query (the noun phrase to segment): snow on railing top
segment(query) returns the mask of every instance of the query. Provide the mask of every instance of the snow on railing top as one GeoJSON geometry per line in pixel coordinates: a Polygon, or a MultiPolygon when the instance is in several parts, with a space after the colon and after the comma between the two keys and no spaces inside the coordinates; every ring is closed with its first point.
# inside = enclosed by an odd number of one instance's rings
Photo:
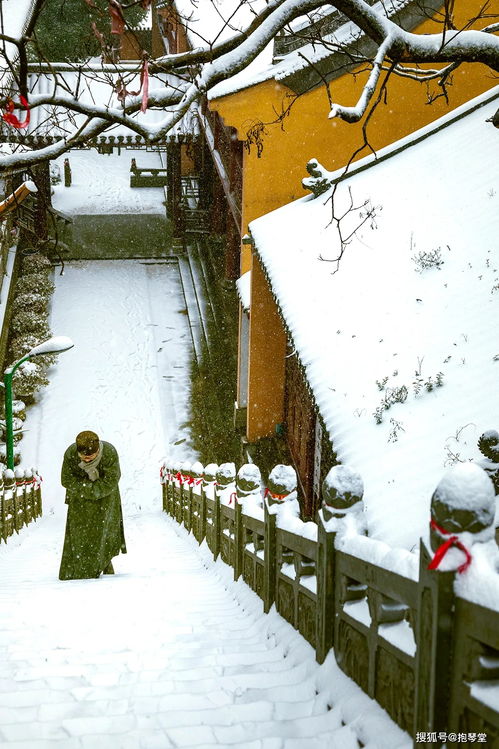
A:
{"type": "MultiPolygon", "coordinates": [[[[431,568],[456,572],[456,593],[469,600],[499,610],[499,554],[494,537],[495,494],[493,481],[484,469],[477,464],[465,463],[453,467],[447,471],[433,494],[428,532],[423,540],[433,558],[431,568]]],[[[161,483],[172,481],[199,494],[203,490],[211,497],[217,496],[222,504],[233,507],[240,503],[244,514],[263,520],[266,501],[269,514],[276,514],[277,527],[316,542],[318,535],[318,524],[313,521],[304,522],[301,518],[297,492],[296,473],[291,466],[277,465],[270,474],[265,488],[262,484],[260,469],[254,464],[243,465],[237,472],[233,463],[209,464],[206,471],[199,462],[191,463],[187,461],[177,465],[165,461],[161,469],[161,483]]],[[[336,549],[415,581],[419,578],[419,550],[409,551],[402,548],[392,548],[381,540],[370,538],[363,501],[364,486],[360,474],[346,466],[339,465],[332,468],[323,483],[321,510],[318,516],[326,531],[335,533],[336,549]]]]}

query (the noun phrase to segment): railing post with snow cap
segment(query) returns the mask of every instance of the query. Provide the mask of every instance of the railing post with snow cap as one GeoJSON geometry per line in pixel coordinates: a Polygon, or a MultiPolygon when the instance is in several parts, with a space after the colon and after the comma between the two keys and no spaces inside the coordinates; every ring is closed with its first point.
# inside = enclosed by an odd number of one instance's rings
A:
{"type": "Polygon", "coordinates": [[[201,533],[200,525],[201,523],[201,516],[202,494],[201,487],[203,478],[204,467],[198,460],[191,465],[188,479],[189,485],[189,509],[190,507],[189,520],[190,526],[189,530],[193,533],[199,544],[201,544],[204,537],[201,533]]]}
{"type": "Polygon", "coordinates": [[[366,527],[361,514],[364,510],[363,497],[364,488],[361,476],[348,466],[338,465],[331,468],[322,485],[322,505],[319,511],[318,528],[317,589],[317,632],[316,657],[318,662],[322,663],[333,646],[336,615],[335,597],[336,574],[336,560],[335,543],[337,534],[344,528],[346,516],[350,515],[358,531],[363,533],[366,527]]]}
{"type": "Polygon", "coordinates": [[[235,523],[234,536],[235,534],[234,580],[236,580],[242,575],[243,567],[243,558],[246,541],[246,534],[244,529],[242,516],[245,500],[249,502],[251,497],[257,496],[261,506],[261,473],[259,468],[254,464],[244,464],[239,470],[236,479],[235,523]]]}
{"type": "Polygon", "coordinates": [[[6,541],[9,536],[13,534],[14,530],[14,521],[15,507],[14,503],[15,485],[15,480],[14,471],[10,469],[5,469],[3,475],[4,488],[3,495],[3,508],[4,540],[6,541]]]}
{"type": "Polygon", "coordinates": [[[16,485],[15,494],[15,526],[16,532],[19,532],[26,523],[25,510],[25,473],[24,469],[17,467],[14,472],[16,485]]]}
{"type": "Polygon", "coordinates": [[[276,555],[277,551],[276,542],[276,515],[269,512],[269,498],[267,495],[264,499],[265,537],[264,538],[264,584],[263,588],[264,612],[268,613],[275,601],[276,581],[276,555]]]}
{"type": "Polygon", "coordinates": [[[183,508],[182,515],[184,527],[190,532],[192,528],[192,484],[191,463],[187,461],[182,464],[181,472],[183,477],[182,484],[182,506],[183,508]]]}
{"type": "Polygon", "coordinates": [[[33,474],[33,494],[34,512],[35,518],[42,517],[42,494],[41,487],[42,477],[39,475],[37,470],[33,468],[32,470],[33,474]]]}
{"type": "Polygon", "coordinates": [[[168,512],[167,495],[168,497],[168,474],[167,461],[165,460],[162,464],[160,468],[160,480],[162,495],[162,508],[163,512],[168,512]]]}
{"type": "Polygon", "coordinates": [[[167,465],[167,472],[166,477],[167,481],[166,488],[166,500],[167,512],[171,517],[175,517],[175,466],[174,461],[170,460],[167,465]]]}
{"type": "Polygon", "coordinates": [[[270,472],[267,482],[267,487],[264,494],[264,517],[265,521],[264,552],[264,584],[263,588],[264,610],[267,613],[275,601],[277,582],[277,546],[276,539],[277,515],[281,512],[285,512],[289,515],[299,517],[300,511],[297,496],[297,477],[295,469],[291,466],[278,464],[270,472]]]}
{"type": "Polygon", "coordinates": [[[221,496],[233,491],[236,474],[234,463],[227,462],[219,465],[216,474],[215,512],[213,521],[215,528],[214,534],[215,536],[215,543],[213,553],[215,561],[221,553],[223,526],[221,511],[221,496]]]}
{"type": "Polygon", "coordinates": [[[32,469],[25,469],[25,515],[26,523],[28,524],[35,518],[34,499],[34,478],[32,469]]]}
{"type": "Polygon", "coordinates": [[[455,598],[454,585],[457,575],[466,574],[469,566],[473,564],[473,546],[494,541],[495,492],[492,481],[479,465],[468,462],[455,465],[445,473],[432,496],[430,525],[428,537],[420,542],[419,600],[417,622],[416,688],[414,736],[421,732],[443,732],[456,730],[455,726],[449,724],[450,698],[453,672],[455,629],[455,598]]]}
{"type": "Polygon", "coordinates": [[[201,486],[200,522],[200,526],[202,539],[207,539],[207,492],[209,487],[213,484],[216,479],[215,473],[213,471],[214,464],[209,464],[204,467],[201,486]]]}

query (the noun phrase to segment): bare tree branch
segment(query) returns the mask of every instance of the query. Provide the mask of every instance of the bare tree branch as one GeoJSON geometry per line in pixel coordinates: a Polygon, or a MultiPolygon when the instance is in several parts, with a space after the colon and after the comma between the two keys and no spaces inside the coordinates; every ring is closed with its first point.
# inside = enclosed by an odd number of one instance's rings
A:
{"type": "MultiPolygon", "coordinates": [[[[0,156],[0,171],[54,157],[105,132],[113,125],[124,126],[150,143],[161,141],[203,97],[218,84],[245,69],[283,29],[292,29],[295,20],[308,14],[314,23],[324,4],[319,0],[270,0],[261,12],[252,16],[246,28],[238,31],[235,13],[246,4],[241,0],[227,17],[220,16],[220,30],[195,49],[179,54],[163,55],[148,62],[151,75],[156,76],[156,88],[149,93],[148,108],[160,111],[162,115],[153,123],[137,116],[141,106],[141,95],[129,96],[122,102],[117,101],[115,88],[117,77],[121,77],[125,90],[132,77],[140,73],[140,61],[134,69],[126,71],[119,65],[102,65],[99,74],[88,64],[75,65],[75,84],[68,85],[60,65],[48,62],[42,72],[53,81],[48,94],[30,93],[27,86],[28,45],[36,45],[36,37],[31,28],[19,39],[6,33],[0,33],[0,67],[12,72],[18,95],[27,97],[32,114],[42,107],[54,113],[40,115],[41,123],[52,117],[59,118],[60,141],[51,145],[0,156]],[[86,79],[97,79],[109,86],[107,101],[84,101],[80,92],[86,79]],[[221,39],[221,30],[232,32],[228,39],[221,39]]],[[[330,5],[352,23],[352,39],[364,35],[375,43],[376,51],[371,59],[363,58],[353,47],[347,48],[333,36],[324,40],[317,38],[308,40],[315,48],[319,46],[345,53],[345,68],[355,65],[369,67],[369,75],[355,106],[346,106],[332,99],[326,78],[307,51],[300,53],[325,84],[331,107],[331,115],[347,122],[369,121],[372,104],[384,84],[380,83],[382,71],[424,82],[436,80],[441,89],[440,95],[446,96],[451,74],[460,64],[480,62],[499,72],[499,18],[492,13],[488,1],[460,28],[456,28],[454,0],[445,0],[443,10],[438,19],[443,31],[433,34],[422,34],[406,31],[377,6],[373,7],[363,0],[336,0],[330,5]],[[478,28],[485,20],[488,25],[478,28]]],[[[0,92],[0,107],[5,107],[14,92],[5,89],[0,92]]],[[[0,0],[0,31],[5,32],[2,4],[0,0]]],[[[282,124],[288,106],[275,119],[282,124]]],[[[37,0],[35,14],[42,8],[43,0],[37,0]]],[[[187,29],[191,21],[185,17],[181,22],[187,29]]],[[[307,42],[307,33],[298,33],[307,42]]]]}

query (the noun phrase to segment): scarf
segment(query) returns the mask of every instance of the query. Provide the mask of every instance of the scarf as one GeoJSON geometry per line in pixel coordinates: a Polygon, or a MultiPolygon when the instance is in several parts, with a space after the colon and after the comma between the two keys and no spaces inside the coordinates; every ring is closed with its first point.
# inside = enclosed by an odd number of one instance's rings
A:
{"type": "Polygon", "coordinates": [[[98,466],[101,460],[103,452],[103,446],[102,442],[99,442],[99,448],[98,452],[96,456],[93,460],[89,462],[84,462],[83,460],[77,465],[87,473],[88,477],[92,482],[97,480],[100,476],[98,466]]]}

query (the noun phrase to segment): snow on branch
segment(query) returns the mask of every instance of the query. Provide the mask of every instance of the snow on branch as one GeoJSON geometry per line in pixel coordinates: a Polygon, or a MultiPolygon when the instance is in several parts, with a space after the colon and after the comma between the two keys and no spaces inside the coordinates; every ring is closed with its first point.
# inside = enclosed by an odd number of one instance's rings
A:
{"type": "Polygon", "coordinates": [[[392,43],[392,37],[388,36],[379,48],[373,63],[373,68],[367,82],[364,87],[356,106],[352,107],[344,107],[338,104],[333,103],[329,116],[329,118],[339,117],[341,119],[350,123],[359,121],[365,113],[376,89],[382,69],[384,59],[388,52],[392,43]]]}
{"type": "MultiPolygon", "coordinates": [[[[44,89],[49,93],[19,91],[28,101],[32,119],[40,122],[59,117],[64,126],[60,128],[61,140],[50,146],[0,157],[0,170],[12,166],[12,160],[23,166],[48,157],[53,158],[68,149],[100,134],[114,125],[125,126],[151,143],[162,140],[203,96],[218,84],[245,69],[283,29],[291,29],[294,21],[321,10],[325,4],[320,0],[268,0],[257,13],[253,8],[244,29],[233,23],[232,16],[220,18],[221,28],[210,35],[203,27],[206,38],[201,46],[180,54],[164,55],[148,61],[151,80],[155,77],[155,88],[150,86],[146,107],[156,111],[156,116],[145,118],[137,115],[143,103],[141,95],[124,95],[121,103],[116,96],[116,79],[121,69],[118,64],[105,81],[109,95],[94,99],[80,96],[79,78],[73,90],[67,86],[62,73],[55,64],[48,63],[43,73],[53,82],[44,89]],[[221,30],[230,35],[224,39],[221,30]],[[47,109],[56,114],[44,114],[47,109]]],[[[480,62],[499,72],[499,39],[495,34],[499,29],[498,16],[493,16],[485,9],[461,29],[449,28],[448,22],[442,23],[443,33],[421,34],[406,31],[390,19],[384,3],[369,4],[363,0],[335,0],[329,8],[340,12],[351,23],[353,36],[361,34],[375,43],[377,50],[374,59],[357,59],[357,54],[331,37],[323,40],[318,36],[310,42],[313,46],[345,53],[345,66],[367,63],[372,67],[356,106],[343,106],[340,101],[332,103],[329,116],[355,123],[363,118],[380,86],[380,75],[385,68],[398,75],[423,80],[439,78],[442,86],[456,66],[464,62],[480,62]],[[482,17],[489,25],[478,31],[470,27],[482,17]],[[428,69],[427,64],[443,67],[428,69]]],[[[14,70],[13,60],[24,59],[33,40],[26,36],[7,46],[5,28],[0,48],[0,73],[14,70]]],[[[92,64],[79,63],[74,70],[81,69],[88,79],[87,88],[99,79],[92,64]]],[[[5,86],[0,93],[0,107],[4,113],[9,98],[19,101],[19,97],[5,86]]],[[[392,0],[389,12],[405,5],[405,0],[392,0]]],[[[194,22],[185,17],[180,23],[187,27],[194,22]]],[[[18,76],[18,89],[25,78],[18,76]]],[[[100,72],[109,72],[106,64],[100,72]]],[[[138,75],[138,70],[129,73],[138,75]]]]}

